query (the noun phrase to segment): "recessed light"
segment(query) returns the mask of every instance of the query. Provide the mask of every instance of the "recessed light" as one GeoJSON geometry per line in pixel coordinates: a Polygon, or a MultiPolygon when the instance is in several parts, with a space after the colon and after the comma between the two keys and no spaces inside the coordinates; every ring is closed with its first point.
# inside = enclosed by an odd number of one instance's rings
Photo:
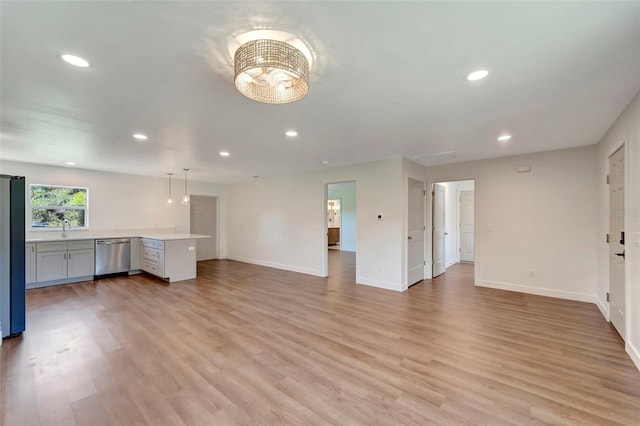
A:
{"type": "Polygon", "coordinates": [[[323,159],[322,164],[325,165],[329,164],[329,161],[328,160],[324,160],[323,159]]]}
{"type": "Polygon", "coordinates": [[[61,59],[70,64],[79,67],[89,67],[89,62],[83,58],[70,54],[62,54],[60,57],[61,59]]]}
{"type": "Polygon", "coordinates": [[[285,135],[289,137],[296,137],[298,134],[298,132],[294,130],[290,130],[286,132],[285,131],[285,135]]]}
{"type": "Polygon", "coordinates": [[[231,154],[227,151],[222,151],[218,153],[220,154],[218,155],[225,157],[231,156],[229,155],[231,154]]]}
{"type": "Polygon", "coordinates": [[[70,162],[66,162],[67,165],[71,166],[75,166],[77,163],[69,161],[70,162]]]}
{"type": "Polygon", "coordinates": [[[511,139],[511,135],[502,135],[497,138],[498,141],[507,141],[511,139]]]}
{"type": "Polygon", "coordinates": [[[480,69],[482,70],[477,70],[472,72],[467,75],[463,78],[467,81],[475,81],[483,79],[488,76],[489,72],[489,70],[485,69],[480,69]]]}
{"type": "Polygon", "coordinates": [[[148,138],[149,137],[145,134],[141,133],[136,133],[132,135],[134,136],[133,137],[138,140],[147,140],[148,138]]]}

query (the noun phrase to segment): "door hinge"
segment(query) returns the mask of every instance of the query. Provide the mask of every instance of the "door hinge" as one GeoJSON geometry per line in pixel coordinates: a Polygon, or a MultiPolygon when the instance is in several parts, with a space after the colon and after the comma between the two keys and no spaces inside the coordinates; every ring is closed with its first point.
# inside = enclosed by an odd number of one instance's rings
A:
{"type": "Polygon", "coordinates": [[[427,225],[423,226],[423,230],[426,230],[426,226],[427,225]]]}
{"type": "Polygon", "coordinates": [[[423,190],[423,195],[427,196],[426,195],[426,190],[423,190]]]}
{"type": "Polygon", "coordinates": [[[608,291],[606,294],[606,301],[609,302],[610,300],[610,294],[608,291]]]}
{"type": "Polygon", "coordinates": [[[426,265],[426,261],[423,261],[423,265],[426,265]]]}
{"type": "Polygon", "coordinates": [[[609,243],[610,241],[610,234],[606,234],[606,243],[609,243]]]}
{"type": "Polygon", "coordinates": [[[609,184],[610,182],[610,177],[608,174],[606,177],[606,184],[609,184]]]}

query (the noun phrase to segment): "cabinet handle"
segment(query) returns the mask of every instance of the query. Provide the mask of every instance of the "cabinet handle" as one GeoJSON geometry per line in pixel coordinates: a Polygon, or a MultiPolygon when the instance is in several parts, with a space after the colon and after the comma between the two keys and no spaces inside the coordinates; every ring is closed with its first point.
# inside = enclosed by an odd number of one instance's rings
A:
{"type": "Polygon", "coordinates": [[[67,253],[63,254],[63,259],[66,259],[66,254],[67,253]]]}

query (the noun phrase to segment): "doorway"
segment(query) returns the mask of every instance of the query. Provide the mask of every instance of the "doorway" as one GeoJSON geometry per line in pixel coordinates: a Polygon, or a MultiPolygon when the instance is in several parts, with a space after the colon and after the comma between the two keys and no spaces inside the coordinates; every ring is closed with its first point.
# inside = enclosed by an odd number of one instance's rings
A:
{"type": "Polygon", "coordinates": [[[625,291],[625,191],[625,154],[623,145],[609,157],[609,267],[609,291],[610,313],[610,321],[624,341],[626,328],[625,319],[625,306],[626,302],[625,291]]]}
{"type": "Polygon", "coordinates": [[[197,234],[210,235],[211,238],[196,239],[197,261],[209,260],[218,258],[218,197],[210,196],[206,196],[192,195],[190,201],[190,233],[197,234]]]}
{"type": "Polygon", "coordinates": [[[355,281],[356,249],[357,228],[356,223],[356,182],[351,180],[346,182],[330,183],[326,184],[325,200],[324,205],[326,209],[324,213],[326,230],[325,253],[327,261],[327,273],[330,278],[343,278],[351,282],[355,281]]]}
{"type": "Polygon", "coordinates": [[[432,185],[432,231],[431,235],[432,257],[432,277],[434,278],[446,272],[448,268],[460,263],[475,263],[475,180],[464,180],[460,181],[440,182],[432,185]]]}

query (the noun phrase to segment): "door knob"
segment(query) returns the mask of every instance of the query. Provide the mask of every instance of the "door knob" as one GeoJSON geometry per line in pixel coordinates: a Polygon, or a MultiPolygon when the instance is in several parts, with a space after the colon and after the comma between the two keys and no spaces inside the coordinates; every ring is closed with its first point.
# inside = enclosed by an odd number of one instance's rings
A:
{"type": "Polygon", "coordinates": [[[625,252],[624,249],[622,253],[616,253],[615,252],[616,256],[620,256],[624,258],[625,258],[625,252]]]}
{"type": "Polygon", "coordinates": [[[408,239],[411,240],[414,238],[412,236],[408,236],[408,239]]]}

